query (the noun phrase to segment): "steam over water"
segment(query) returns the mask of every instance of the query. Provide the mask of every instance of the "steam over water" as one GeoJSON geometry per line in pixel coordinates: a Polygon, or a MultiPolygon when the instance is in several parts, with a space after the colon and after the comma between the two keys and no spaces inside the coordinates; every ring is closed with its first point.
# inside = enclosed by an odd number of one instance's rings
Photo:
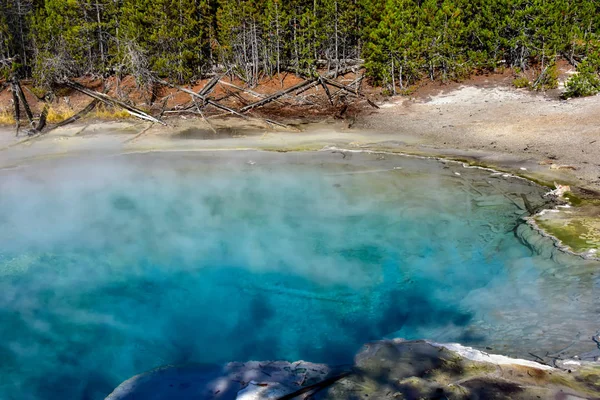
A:
{"type": "Polygon", "coordinates": [[[525,181],[436,161],[370,154],[343,155],[328,153],[277,154],[250,152],[209,153],[155,153],[93,159],[51,161],[0,173],[0,399],[102,399],[125,378],[161,365],[192,362],[219,363],[235,360],[301,359],[334,364],[349,362],[363,343],[385,337],[428,338],[439,342],[456,341],[504,354],[524,356],[530,351],[555,352],[567,347],[573,353],[591,349],[587,341],[597,328],[598,267],[562,255],[560,263],[551,259],[548,244],[540,244],[541,256],[522,243],[515,233],[519,216],[525,215],[523,193],[534,206],[543,203],[543,190],[525,181]]]}

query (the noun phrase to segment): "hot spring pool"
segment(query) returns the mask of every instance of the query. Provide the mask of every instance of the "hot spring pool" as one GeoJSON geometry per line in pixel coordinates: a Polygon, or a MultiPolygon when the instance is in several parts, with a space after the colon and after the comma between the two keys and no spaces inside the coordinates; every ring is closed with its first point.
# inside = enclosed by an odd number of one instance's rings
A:
{"type": "Polygon", "coordinates": [[[427,338],[440,342],[454,341],[508,355],[525,356],[529,352],[579,352],[591,349],[589,338],[598,328],[599,265],[556,253],[548,240],[535,237],[536,247],[526,246],[518,236],[532,235],[525,226],[517,229],[519,217],[525,215],[523,194],[534,207],[545,202],[543,189],[527,181],[447,162],[378,154],[314,152],[285,154],[243,151],[155,153],[47,161],[0,172],[0,399],[104,399],[123,379],[161,365],[192,362],[221,363],[233,360],[301,359],[332,364],[348,363],[364,342],[385,337],[427,338]]]}

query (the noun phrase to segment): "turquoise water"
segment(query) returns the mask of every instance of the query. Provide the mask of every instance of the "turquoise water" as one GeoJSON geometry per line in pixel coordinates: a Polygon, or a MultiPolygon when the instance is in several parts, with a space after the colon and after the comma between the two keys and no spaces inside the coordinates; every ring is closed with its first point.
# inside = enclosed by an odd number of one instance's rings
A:
{"type": "Polygon", "coordinates": [[[126,378],[161,365],[194,362],[211,364],[237,360],[298,359],[335,364],[348,363],[363,343],[384,337],[427,338],[438,341],[455,341],[522,357],[529,351],[582,351],[590,348],[589,337],[597,330],[598,267],[572,258],[542,256],[522,242],[516,233],[519,217],[525,214],[522,193],[534,205],[545,202],[542,189],[525,181],[440,161],[371,154],[300,153],[217,152],[213,153],[157,153],[52,161],[0,172],[0,399],[102,399],[126,378]]]}

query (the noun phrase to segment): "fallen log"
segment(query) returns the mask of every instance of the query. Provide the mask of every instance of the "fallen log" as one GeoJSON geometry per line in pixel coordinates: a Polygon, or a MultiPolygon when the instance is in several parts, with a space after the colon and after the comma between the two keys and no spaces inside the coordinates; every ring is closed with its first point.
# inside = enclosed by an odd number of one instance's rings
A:
{"type": "Polygon", "coordinates": [[[264,106],[265,105],[287,94],[302,88],[316,81],[315,77],[301,82],[287,89],[278,92],[254,103],[248,105],[240,109],[240,112],[246,112],[255,108],[264,106]]]}
{"type": "Polygon", "coordinates": [[[311,89],[320,84],[321,83],[317,80],[311,84],[304,87],[296,92],[295,95],[297,96],[305,92],[306,91],[311,89]]]}
{"type": "Polygon", "coordinates": [[[243,106],[245,106],[249,104],[249,101],[241,96],[238,92],[234,92],[228,89],[224,88],[225,92],[231,94],[231,96],[235,97],[242,105],[243,106]]]}
{"type": "MultiPolygon", "coordinates": [[[[320,82],[317,78],[312,84],[305,87],[295,93],[295,95],[298,95],[320,84],[320,82]]],[[[355,69],[351,67],[349,67],[337,72],[339,77],[347,74],[353,71],[355,69]]],[[[335,71],[331,71],[323,76],[321,77],[325,78],[333,78],[335,75],[335,71]]],[[[310,79],[312,77],[308,74],[303,72],[301,72],[298,74],[306,79],[310,79]]]]}
{"type": "Polygon", "coordinates": [[[195,105],[197,110],[197,112],[201,117],[207,124],[214,134],[217,134],[217,132],[207,119],[202,111],[201,107],[196,100],[196,98],[192,96],[191,95],[192,101],[195,105]]]}
{"type": "Polygon", "coordinates": [[[47,130],[47,132],[74,122],[80,119],[90,112],[96,107],[99,102],[99,99],[93,99],[86,107],[74,115],[54,125],[47,130]]]}
{"type": "Polygon", "coordinates": [[[197,93],[192,90],[188,89],[182,87],[163,80],[157,80],[158,83],[174,88],[183,92],[189,94],[193,97],[198,98],[203,101],[203,105],[205,104],[209,104],[216,108],[220,109],[241,117],[247,119],[248,117],[240,113],[235,110],[220,104],[204,96],[197,93]]]}
{"type": "Polygon", "coordinates": [[[221,80],[223,76],[225,76],[228,72],[225,73],[220,75],[215,75],[201,90],[198,94],[205,97],[209,95],[214,89],[219,81],[221,80]]]}
{"type": "Polygon", "coordinates": [[[354,90],[336,81],[323,77],[322,79],[328,84],[346,92],[354,96],[359,97],[361,96],[354,90]]]}
{"type": "MultiPolygon", "coordinates": [[[[295,70],[288,70],[289,72],[294,73],[305,79],[308,79],[318,77],[319,75],[312,73],[304,71],[300,71],[296,72],[295,70]]],[[[355,67],[347,67],[343,69],[338,71],[337,76],[343,76],[351,72],[355,71],[355,67]]],[[[330,71],[324,75],[322,75],[324,78],[331,79],[335,77],[336,76],[336,72],[334,71],[330,71]]]]}
{"type": "MultiPolygon", "coordinates": [[[[221,85],[232,87],[238,90],[248,94],[254,97],[262,99],[263,99],[269,96],[267,95],[261,94],[249,89],[241,87],[237,85],[228,82],[222,81],[219,82],[220,86],[221,85]]],[[[285,104],[277,100],[275,100],[275,101],[281,104],[285,104]]]]}
{"type": "Polygon", "coordinates": [[[248,119],[248,117],[235,110],[228,107],[222,105],[210,99],[206,99],[207,104],[209,104],[216,108],[226,111],[232,114],[236,115],[245,119],[248,119]]]}
{"type": "Polygon", "coordinates": [[[334,103],[332,97],[332,96],[327,85],[322,77],[319,77],[319,81],[321,85],[324,89],[330,103],[333,107],[334,103]]]}
{"type": "MultiPolygon", "coordinates": [[[[353,88],[356,93],[360,93],[360,86],[364,78],[364,75],[361,75],[347,85],[346,86],[351,89],[353,88]]],[[[342,89],[338,89],[333,95],[334,97],[344,90],[342,89]]]]}
{"type": "Polygon", "coordinates": [[[351,87],[356,86],[356,91],[359,92],[361,91],[361,85],[365,77],[364,74],[361,74],[358,78],[353,81],[349,86],[351,87]]]}
{"type": "Polygon", "coordinates": [[[378,106],[365,95],[360,93],[356,90],[356,91],[336,81],[323,77],[322,79],[328,84],[330,85],[338,88],[345,91],[351,95],[365,99],[368,103],[370,105],[374,108],[380,109],[379,108],[381,107],[378,106]]]}
{"type": "Polygon", "coordinates": [[[76,82],[67,80],[63,84],[105,104],[112,106],[117,106],[123,108],[131,115],[141,119],[160,124],[167,125],[163,121],[154,117],[135,107],[129,105],[123,102],[113,98],[105,94],[87,88],[76,82]]]}

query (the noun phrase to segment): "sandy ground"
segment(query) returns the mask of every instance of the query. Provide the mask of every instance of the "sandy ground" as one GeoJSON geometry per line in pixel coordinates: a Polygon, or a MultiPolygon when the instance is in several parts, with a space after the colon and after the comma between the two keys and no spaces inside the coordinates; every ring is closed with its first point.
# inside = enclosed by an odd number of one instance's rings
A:
{"type": "Polygon", "coordinates": [[[520,163],[538,164],[535,173],[545,180],[558,176],[574,185],[593,190],[600,190],[600,96],[565,101],[506,87],[470,87],[464,86],[446,93],[442,93],[424,100],[413,100],[399,99],[383,105],[382,109],[366,118],[358,127],[381,132],[392,132],[417,138],[421,148],[429,147],[432,153],[453,156],[456,150],[464,151],[483,163],[511,168],[507,160],[512,160],[513,169],[520,163]],[[554,174],[558,171],[571,173],[554,174]]]}

